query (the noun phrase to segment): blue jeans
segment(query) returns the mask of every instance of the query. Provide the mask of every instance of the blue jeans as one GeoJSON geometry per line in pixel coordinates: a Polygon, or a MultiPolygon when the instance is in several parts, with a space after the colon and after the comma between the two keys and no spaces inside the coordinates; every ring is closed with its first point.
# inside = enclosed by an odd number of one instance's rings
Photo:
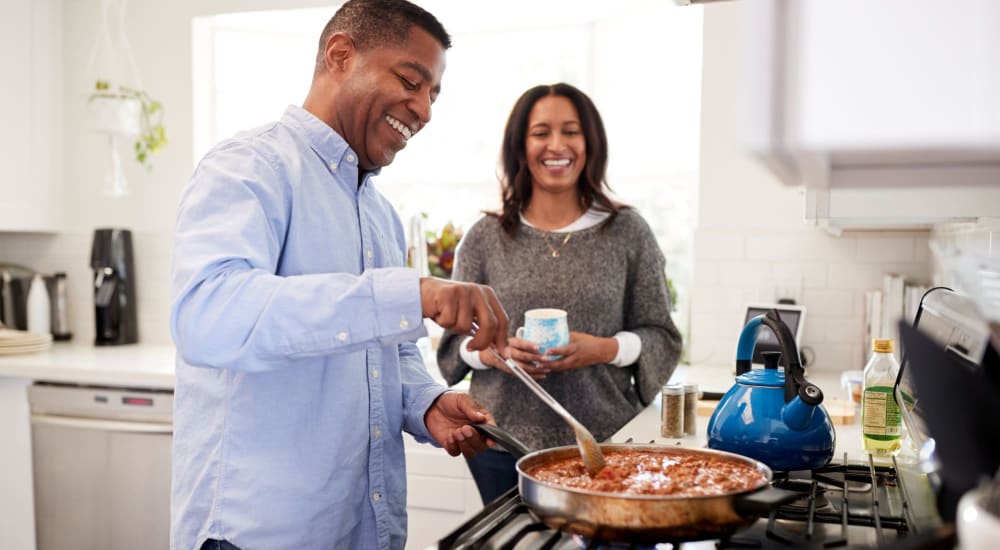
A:
{"type": "Polygon", "coordinates": [[[224,540],[217,540],[209,539],[201,546],[200,550],[240,550],[238,547],[224,540]]]}
{"type": "Polygon", "coordinates": [[[518,484],[518,476],[515,466],[516,460],[510,453],[489,449],[466,461],[475,481],[484,505],[488,504],[518,484]]]}

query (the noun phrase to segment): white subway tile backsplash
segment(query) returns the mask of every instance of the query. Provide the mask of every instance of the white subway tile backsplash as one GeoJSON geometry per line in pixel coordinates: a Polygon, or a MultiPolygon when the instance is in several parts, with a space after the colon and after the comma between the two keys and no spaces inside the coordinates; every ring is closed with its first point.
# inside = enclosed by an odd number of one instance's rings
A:
{"type": "Polygon", "coordinates": [[[720,285],[730,287],[756,287],[762,285],[770,274],[770,268],[768,263],[760,261],[720,261],[720,266],[719,277],[720,285]]]}
{"type": "Polygon", "coordinates": [[[746,258],[753,260],[793,260],[798,258],[801,240],[797,236],[769,235],[755,236],[749,234],[746,238],[746,258]]]}
{"type": "Polygon", "coordinates": [[[913,237],[867,237],[858,239],[858,250],[856,259],[860,262],[898,262],[915,261],[915,243],[913,237]]]}
{"type": "Polygon", "coordinates": [[[852,289],[865,290],[881,288],[885,268],[883,264],[868,264],[854,262],[850,263],[831,263],[828,267],[829,281],[827,287],[835,289],[852,289]]]}
{"type": "Polygon", "coordinates": [[[820,314],[814,316],[807,308],[803,329],[802,340],[801,344],[806,345],[825,342],[826,338],[826,328],[827,322],[826,317],[820,314]]]}
{"type": "Polygon", "coordinates": [[[845,236],[835,237],[818,230],[800,234],[798,260],[815,260],[829,262],[854,261],[857,250],[857,238],[845,236]]]}
{"type": "MultiPolygon", "coordinates": [[[[88,344],[94,341],[93,274],[90,265],[90,253],[93,231],[88,229],[55,234],[0,233],[0,262],[14,262],[45,273],[60,271],[67,273],[68,314],[74,342],[88,344]]],[[[169,255],[171,236],[145,232],[134,232],[133,239],[136,267],[140,342],[154,344],[170,344],[169,323],[169,255]]]]}
{"type": "MultiPolygon", "coordinates": [[[[815,355],[815,362],[810,368],[839,371],[863,368],[860,348],[860,344],[821,343],[810,346],[815,355]]],[[[833,388],[822,387],[823,391],[828,395],[834,395],[837,390],[833,388]]]]}
{"type": "Polygon", "coordinates": [[[720,262],[716,260],[703,259],[699,258],[694,263],[692,278],[692,286],[697,287],[713,288],[719,285],[720,262]]]}
{"type": "Polygon", "coordinates": [[[795,279],[799,281],[802,288],[822,288],[827,286],[827,263],[817,261],[807,262],[793,262],[775,262],[771,264],[771,278],[776,281],[787,281],[791,279],[795,279]]]}
{"type": "MultiPolygon", "coordinates": [[[[929,264],[909,262],[910,263],[891,263],[881,264],[880,267],[885,273],[897,273],[903,275],[909,284],[929,284],[931,280],[930,269],[929,264]]],[[[882,288],[881,282],[874,288],[882,288]]]]}
{"type": "Polygon", "coordinates": [[[850,290],[828,289],[806,289],[804,292],[804,298],[803,302],[810,312],[815,312],[820,315],[849,315],[860,314],[855,303],[856,292],[850,290]]]}
{"type": "Polygon", "coordinates": [[[745,257],[745,240],[742,234],[727,232],[723,233],[700,230],[695,232],[695,248],[697,252],[697,258],[706,260],[721,259],[739,259],[745,257]]]}
{"type": "Polygon", "coordinates": [[[757,287],[746,288],[742,289],[742,300],[743,304],[765,304],[772,303],[776,301],[772,293],[758,285],[757,287]]]}
{"type": "Polygon", "coordinates": [[[714,288],[700,290],[692,303],[692,312],[715,315],[720,314],[730,314],[735,310],[740,309],[744,303],[743,289],[739,288],[730,288],[719,286],[714,288]]]}
{"type": "Polygon", "coordinates": [[[923,236],[914,238],[914,254],[913,261],[925,264],[929,262],[931,253],[929,243],[930,241],[929,236],[923,236]]]}
{"type": "Polygon", "coordinates": [[[859,344],[862,333],[862,318],[855,316],[829,316],[825,318],[825,337],[824,342],[829,343],[854,344],[859,344]]]}

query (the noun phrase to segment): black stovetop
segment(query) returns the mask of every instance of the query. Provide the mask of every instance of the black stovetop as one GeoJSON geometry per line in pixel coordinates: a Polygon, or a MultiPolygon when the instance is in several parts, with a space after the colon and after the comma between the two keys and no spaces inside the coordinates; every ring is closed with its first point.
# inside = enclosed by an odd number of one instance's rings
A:
{"type": "MultiPolygon", "coordinates": [[[[849,462],[845,460],[813,471],[776,472],[773,482],[774,486],[803,493],[799,500],[783,505],[727,539],[656,545],[657,549],[678,548],[682,550],[745,548],[773,549],[778,548],[897,548],[937,550],[954,548],[954,538],[950,531],[941,528],[932,509],[934,505],[925,480],[907,481],[909,476],[897,474],[900,465],[877,466],[872,462],[849,462]]],[[[514,488],[490,504],[479,513],[439,542],[439,548],[478,550],[523,549],[644,548],[627,542],[592,541],[548,527],[537,519],[514,488]]]]}

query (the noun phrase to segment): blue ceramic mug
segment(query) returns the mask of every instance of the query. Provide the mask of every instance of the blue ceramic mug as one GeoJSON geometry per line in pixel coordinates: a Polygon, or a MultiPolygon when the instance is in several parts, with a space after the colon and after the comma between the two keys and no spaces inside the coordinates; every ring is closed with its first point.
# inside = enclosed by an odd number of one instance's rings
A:
{"type": "MultiPolygon", "coordinates": [[[[543,308],[541,309],[532,309],[525,312],[524,326],[517,329],[516,336],[530,341],[538,345],[540,354],[545,355],[549,349],[569,344],[570,339],[566,311],[559,309],[543,308]]],[[[553,355],[553,359],[559,358],[553,355]]]]}

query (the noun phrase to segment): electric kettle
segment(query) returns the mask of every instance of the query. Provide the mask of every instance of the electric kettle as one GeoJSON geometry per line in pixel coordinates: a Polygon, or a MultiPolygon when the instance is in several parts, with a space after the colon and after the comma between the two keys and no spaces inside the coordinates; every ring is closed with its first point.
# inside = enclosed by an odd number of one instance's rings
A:
{"type": "Polygon", "coordinates": [[[777,311],[772,309],[765,314],[754,317],[743,328],[738,341],[735,385],[728,390],[711,416],[708,426],[708,444],[710,448],[732,452],[760,460],[776,471],[814,469],[825,465],[833,458],[836,434],[828,413],[822,405],[823,394],[820,388],[806,380],[792,333],[780,319],[777,311]],[[778,340],[781,352],[764,353],[765,368],[753,369],[751,361],[758,332],[763,326],[772,331],[778,340]],[[784,369],[778,369],[779,357],[784,369]]]}

